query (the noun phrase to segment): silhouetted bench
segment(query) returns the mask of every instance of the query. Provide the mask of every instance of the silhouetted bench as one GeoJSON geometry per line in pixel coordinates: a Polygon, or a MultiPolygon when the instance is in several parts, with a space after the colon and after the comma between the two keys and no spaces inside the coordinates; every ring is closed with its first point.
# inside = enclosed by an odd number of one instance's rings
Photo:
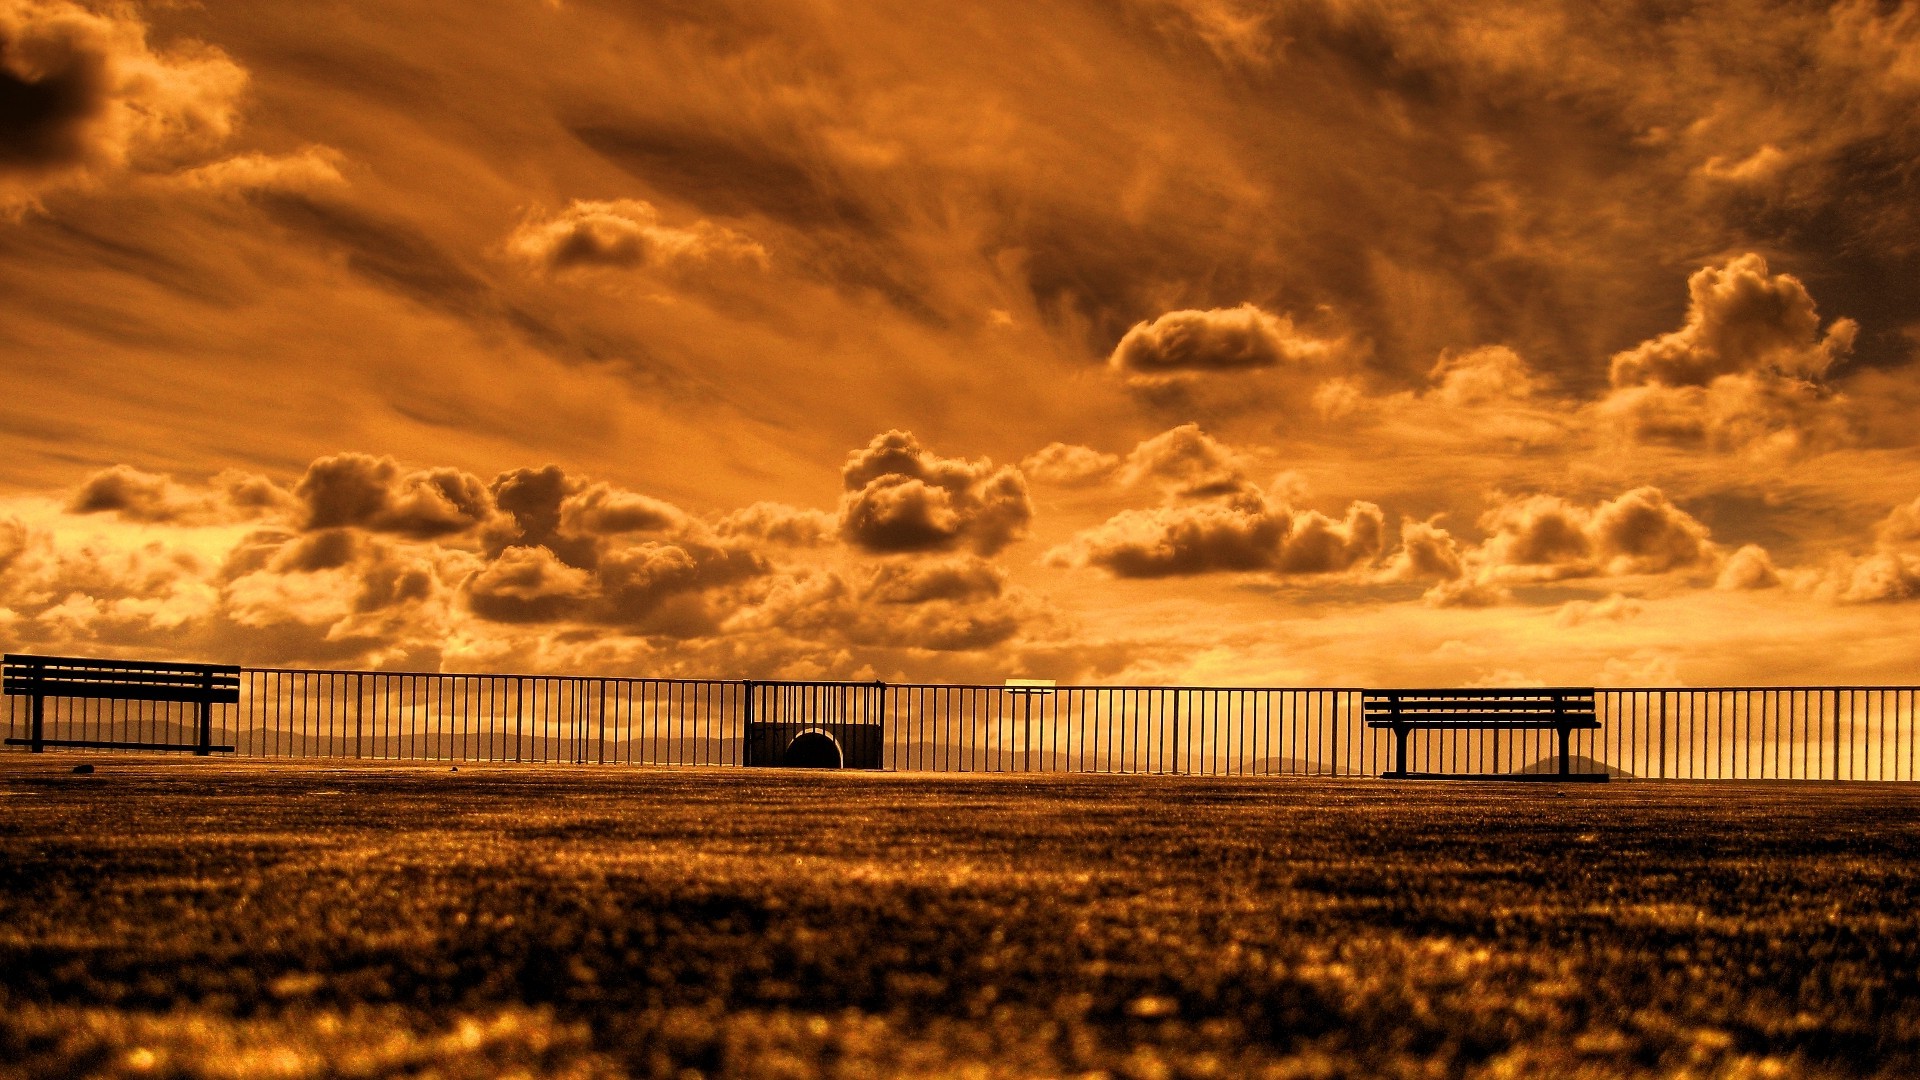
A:
{"type": "Polygon", "coordinates": [[[27,745],[37,754],[47,747],[188,751],[204,756],[214,752],[232,753],[235,747],[211,745],[211,705],[239,702],[239,666],[149,662],[8,654],[4,656],[4,694],[32,698],[30,738],[6,738],[6,745],[27,745]],[[48,697],[198,703],[197,743],[172,743],[79,739],[49,739],[44,737],[44,700],[48,697]]]}
{"type": "Polygon", "coordinates": [[[1571,773],[1570,733],[1575,730],[1595,730],[1601,727],[1595,711],[1594,689],[1543,688],[1535,689],[1447,690],[1427,689],[1371,690],[1363,691],[1363,711],[1368,728],[1393,730],[1396,740],[1395,767],[1382,777],[1400,779],[1483,779],[1573,781],[1607,781],[1607,773],[1571,773]],[[1553,730],[1558,734],[1558,771],[1553,773],[1473,774],[1459,773],[1409,773],[1407,766],[1409,733],[1420,729],[1553,730]]]}

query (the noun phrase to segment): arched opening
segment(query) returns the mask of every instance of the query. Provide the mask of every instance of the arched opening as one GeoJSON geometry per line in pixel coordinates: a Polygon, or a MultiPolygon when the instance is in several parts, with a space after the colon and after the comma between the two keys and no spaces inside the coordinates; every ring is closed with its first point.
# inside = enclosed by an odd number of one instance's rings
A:
{"type": "Polygon", "coordinates": [[[818,731],[807,731],[796,736],[786,749],[782,757],[782,765],[788,767],[838,769],[843,767],[843,757],[837,742],[828,734],[818,731]]]}

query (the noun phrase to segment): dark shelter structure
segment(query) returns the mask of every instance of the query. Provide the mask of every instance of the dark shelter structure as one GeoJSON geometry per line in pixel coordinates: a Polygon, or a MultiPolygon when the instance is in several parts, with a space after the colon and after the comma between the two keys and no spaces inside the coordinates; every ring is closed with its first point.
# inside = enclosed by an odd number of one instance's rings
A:
{"type": "Polygon", "coordinates": [[[884,753],[885,684],[763,682],[746,683],[743,765],[768,767],[882,769],[884,753]]]}

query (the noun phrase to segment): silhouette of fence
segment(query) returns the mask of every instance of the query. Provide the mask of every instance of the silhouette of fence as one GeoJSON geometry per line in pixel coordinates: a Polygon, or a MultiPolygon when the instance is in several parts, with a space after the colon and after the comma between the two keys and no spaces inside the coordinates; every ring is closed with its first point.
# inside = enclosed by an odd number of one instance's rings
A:
{"type": "MultiPolygon", "coordinates": [[[[1172,773],[1202,775],[1376,775],[1391,767],[1392,736],[1364,727],[1358,688],[1224,688],[1157,686],[1015,686],[699,680],[245,668],[239,704],[213,707],[214,739],[253,757],[432,761],[559,762],[737,766],[768,763],[773,750],[751,751],[749,737],[777,742],[805,729],[827,734],[840,744],[847,763],[923,771],[1172,773]],[[877,756],[852,745],[868,732],[877,740],[877,756]]],[[[1601,688],[1595,698],[1601,729],[1573,734],[1574,769],[1663,778],[1901,780],[1920,779],[1920,687],[1601,688]]],[[[53,699],[46,702],[46,737],[161,743],[192,741],[193,707],[163,703],[53,699]]],[[[1416,771],[1500,773],[1547,768],[1555,753],[1553,732],[1430,731],[1413,745],[1409,766],[1416,771]]],[[[22,736],[29,721],[24,699],[6,699],[8,735],[22,736]]]]}

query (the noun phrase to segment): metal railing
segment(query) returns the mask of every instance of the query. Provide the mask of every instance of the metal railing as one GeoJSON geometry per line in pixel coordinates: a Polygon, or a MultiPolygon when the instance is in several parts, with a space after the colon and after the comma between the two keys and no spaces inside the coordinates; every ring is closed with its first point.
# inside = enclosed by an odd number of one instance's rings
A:
{"type": "MultiPolygon", "coordinates": [[[[1138,686],[1016,686],[664,679],[245,668],[238,705],[214,706],[214,737],[250,757],[434,761],[557,762],[735,766],[769,762],[768,737],[815,729],[845,743],[856,730],[872,733],[879,768],[922,771],[1167,773],[1226,776],[1375,775],[1391,767],[1392,735],[1364,726],[1359,689],[1138,686]]],[[[1656,778],[1902,780],[1920,779],[1920,686],[1605,688],[1595,694],[1600,730],[1573,733],[1574,769],[1656,778]]],[[[1556,751],[1553,732],[1440,731],[1417,732],[1409,748],[1414,771],[1501,773],[1547,769],[1556,751]]],[[[157,703],[48,699],[45,720],[48,737],[148,742],[189,741],[193,707],[157,703]]],[[[7,698],[8,735],[26,730],[26,698],[7,698]]]]}

